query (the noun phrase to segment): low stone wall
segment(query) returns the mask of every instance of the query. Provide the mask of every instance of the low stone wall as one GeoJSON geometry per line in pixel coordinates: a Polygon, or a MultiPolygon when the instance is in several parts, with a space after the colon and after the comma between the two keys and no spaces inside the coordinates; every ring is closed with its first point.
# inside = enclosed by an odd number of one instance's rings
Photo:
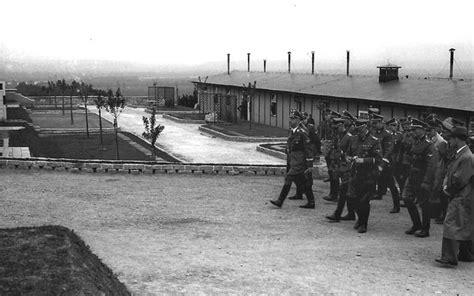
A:
{"type": "Polygon", "coordinates": [[[0,158],[0,169],[19,169],[32,170],[59,171],[77,173],[107,173],[140,174],[178,174],[239,175],[247,175],[251,176],[260,175],[281,176],[285,174],[286,170],[285,166],[244,165],[234,164],[194,164],[168,163],[129,161],[82,160],[66,159],[35,158],[25,159],[0,158]]]}
{"type": "Polygon", "coordinates": [[[212,135],[229,141],[246,142],[286,142],[287,138],[274,138],[258,137],[236,136],[231,136],[202,126],[201,125],[198,129],[203,132],[212,135]]]}
{"type": "MultiPolygon", "coordinates": [[[[38,158],[20,159],[0,157],[0,169],[16,169],[31,170],[58,171],[74,173],[94,173],[123,174],[131,174],[135,175],[146,174],[150,175],[157,174],[168,174],[221,175],[268,176],[284,176],[286,173],[286,166],[282,165],[252,165],[230,164],[203,164],[181,163],[166,163],[139,161],[84,160],[66,159],[38,158]]],[[[313,173],[313,179],[320,179],[327,177],[324,171],[320,166],[315,166],[313,173]]]]}
{"type": "Polygon", "coordinates": [[[184,119],[176,117],[172,115],[166,114],[164,113],[162,116],[167,119],[180,123],[193,124],[204,124],[206,123],[205,120],[200,120],[184,119]]]}

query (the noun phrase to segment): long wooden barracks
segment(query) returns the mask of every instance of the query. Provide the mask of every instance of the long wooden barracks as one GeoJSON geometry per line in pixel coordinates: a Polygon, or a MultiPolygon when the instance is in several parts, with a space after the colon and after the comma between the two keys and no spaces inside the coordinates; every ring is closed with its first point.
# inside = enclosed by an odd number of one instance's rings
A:
{"type": "Polygon", "coordinates": [[[286,73],[231,71],[193,81],[198,91],[198,99],[200,111],[206,113],[214,113],[217,120],[235,122],[243,120],[283,128],[289,128],[288,114],[291,108],[311,114],[316,123],[323,121],[323,110],[327,108],[340,112],[346,110],[356,116],[362,117],[366,116],[368,108],[377,108],[386,119],[393,117],[407,117],[422,118],[424,114],[435,113],[442,119],[452,117],[466,123],[470,133],[474,133],[474,90],[472,80],[452,79],[452,67],[450,78],[414,78],[399,75],[400,66],[388,64],[379,66],[379,76],[362,76],[342,75],[298,74],[290,73],[290,69],[286,73]]]}

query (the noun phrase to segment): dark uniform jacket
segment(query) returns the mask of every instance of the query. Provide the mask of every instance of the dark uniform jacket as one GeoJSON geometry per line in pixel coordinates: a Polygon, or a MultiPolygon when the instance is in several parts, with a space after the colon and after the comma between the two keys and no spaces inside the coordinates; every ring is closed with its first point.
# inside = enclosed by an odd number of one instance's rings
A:
{"type": "Polygon", "coordinates": [[[402,147],[402,143],[403,135],[401,132],[396,131],[390,134],[392,134],[393,149],[391,157],[389,160],[395,165],[399,162],[399,161],[398,157],[401,151],[402,147]]]}
{"type": "Polygon", "coordinates": [[[309,123],[307,125],[308,135],[310,139],[310,141],[313,147],[314,157],[317,157],[319,160],[319,158],[321,154],[321,140],[319,134],[316,129],[314,125],[309,123]]]}
{"type": "Polygon", "coordinates": [[[375,137],[369,134],[362,136],[358,135],[350,138],[350,142],[347,151],[347,155],[351,157],[356,157],[362,159],[362,163],[355,162],[352,167],[353,174],[358,178],[368,178],[372,180],[378,176],[378,167],[382,161],[381,148],[380,141],[375,137]]]}
{"type": "Polygon", "coordinates": [[[414,142],[414,139],[411,133],[405,131],[403,134],[400,148],[398,160],[397,161],[404,167],[410,167],[412,162],[411,156],[410,153],[412,146],[414,142]]]}
{"type": "Polygon", "coordinates": [[[341,152],[341,157],[338,166],[338,171],[341,176],[341,178],[344,174],[349,172],[352,164],[346,160],[347,152],[350,146],[351,138],[355,136],[348,131],[346,131],[346,132],[343,136],[339,142],[339,148],[341,152]]]}
{"type": "Polygon", "coordinates": [[[384,129],[380,129],[375,132],[374,136],[379,139],[381,145],[382,153],[382,158],[384,158],[390,161],[391,156],[393,151],[393,142],[392,135],[390,132],[383,128],[384,129]]]}
{"type": "Polygon", "coordinates": [[[413,183],[414,182],[420,185],[425,182],[430,188],[433,184],[434,169],[432,159],[434,149],[433,145],[429,139],[425,136],[420,139],[415,139],[408,154],[411,160],[411,165],[409,173],[409,177],[413,183]]]}
{"type": "Polygon", "coordinates": [[[290,134],[287,140],[287,152],[289,169],[287,175],[294,175],[303,173],[308,168],[313,166],[313,148],[307,130],[304,126],[301,125],[296,128],[296,131],[290,130],[290,134]]]}

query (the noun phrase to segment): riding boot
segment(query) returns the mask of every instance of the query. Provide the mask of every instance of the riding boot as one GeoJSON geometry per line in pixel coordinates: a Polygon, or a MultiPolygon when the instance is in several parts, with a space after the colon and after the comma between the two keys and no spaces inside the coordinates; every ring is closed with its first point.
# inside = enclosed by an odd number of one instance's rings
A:
{"type": "Polygon", "coordinates": [[[389,188],[392,196],[393,205],[393,209],[389,212],[392,213],[399,213],[400,211],[400,195],[398,190],[393,181],[392,181],[389,188]]]}
{"type": "Polygon", "coordinates": [[[279,196],[277,200],[270,200],[270,203],[280,208],[281,208],[289,192],[291,187],[291,183],[289,184],[284,184],[284,185],[279,196]]]}
{"type": "Polygon", "coordinates": [[[422,219],[422,223],[421,232],[416,234],[415,235],[415,236],[424,238],[425,237],[429,237],[430,224],[431,214],[431,206],[428,201],[425,201],[421,206],[422,219]]]}
{"type": "Polygon", "coordinates": [[[414,234],[417,230],[421,230],[422,226],[420,216],[417,208],[413,201],[409,201],[411,202],[406,202],[407,209],[411,220],[413,225],[410,229],[405,232],[407,234],[414,234]]]}
{"type": "Polygon", "coordinates": [[[352,198],[347,198],[346,196],[346,201],[348,213],[344,216],[341,217],[340,220],[347,221],[351,221],[356,220],[355,208],[354,201],[352,198]]]}
{"type": "Polygon", "coordinates": [[[296,184],[296,193],[295,195],[288,198],[288,199],[293,200],[302,200],[303,198],[303,189],[301,185],[296,184]]]}
{"type": "Polygon", "coordinates": [[[307,198],[307,204],[299,206],[301,207],[299,208],[305,208],[314,209],[315,207],[315,200],[314,195],[312,190],[312,186],[310,185],[305,184],[304,186],[305,194],[307,198]]]}

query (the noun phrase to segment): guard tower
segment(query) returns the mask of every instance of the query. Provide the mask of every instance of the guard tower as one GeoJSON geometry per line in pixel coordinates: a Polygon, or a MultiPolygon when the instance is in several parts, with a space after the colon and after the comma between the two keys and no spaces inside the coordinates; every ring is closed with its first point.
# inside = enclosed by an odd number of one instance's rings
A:
{"type": "Polygon", "coordinates": [[[391,64],[389,64],[382,66],[378,66],[379,70],[379,82],[386,82],[395,80],[399,80],[398,73],[398,69],[402,67],[400,66],[399,66],[391,64]]]}

